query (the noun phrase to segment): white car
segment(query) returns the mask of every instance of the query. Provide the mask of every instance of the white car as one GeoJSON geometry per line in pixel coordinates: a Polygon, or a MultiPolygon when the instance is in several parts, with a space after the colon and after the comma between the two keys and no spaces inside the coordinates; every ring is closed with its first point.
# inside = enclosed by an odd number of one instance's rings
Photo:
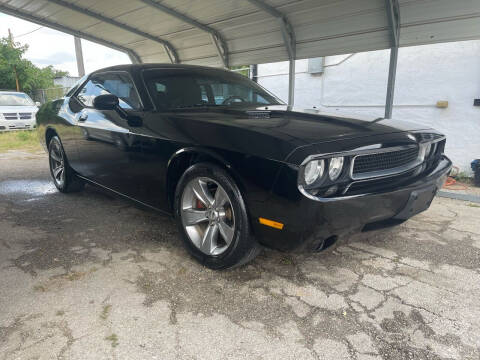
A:
{"type": "Polygon", "coordinates": [[[36,103],[26,94],[21,92],[5,91],[0,91],[0,131],[18,130],[20,129],[25,130],[34,129],[36,126],[36,114],[40,103],[36,103]]]}

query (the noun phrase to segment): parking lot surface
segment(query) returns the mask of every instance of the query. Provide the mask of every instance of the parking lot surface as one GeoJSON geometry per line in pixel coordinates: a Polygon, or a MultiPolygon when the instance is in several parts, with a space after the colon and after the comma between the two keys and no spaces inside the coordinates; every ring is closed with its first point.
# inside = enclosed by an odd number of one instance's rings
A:
{"type": "Polygon", "coordinates": [[[50,182],[46,155],[12,152],[0,155],[0,359],[384,359],[480,359],[480,206],[466,202],[437,198],[430,209],[393,230],[363,234],[345,240],[332,252],[301,255],[281,253],[267,249],[251,264],[234,270],[215,272],[202,267],[192,260],[183,248],[173,219],[142,209],[90,186],[82,193],[67,195],[58,193],[50,182]]]}

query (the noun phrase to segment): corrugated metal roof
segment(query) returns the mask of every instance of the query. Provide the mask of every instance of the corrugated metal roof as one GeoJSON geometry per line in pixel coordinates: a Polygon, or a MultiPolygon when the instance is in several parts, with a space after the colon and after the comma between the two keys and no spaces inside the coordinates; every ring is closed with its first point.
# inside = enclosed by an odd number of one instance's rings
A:
{"type": "MultiPolygon", "coordinates": [[[[170,62],[170,58],[177,56],[179,62],[218,66],[222,65],[218,50],[210,33],[155,7],[152,2],[158,3],[207,27],[225,42],[230,65],[240,65],[289,60],[279,20],[250,0],[8,0],[0,0],[0,11],[26,19],[136,54],[144,62],[170,62]]],[[[384,0],[264,0],[267,4],[286,16],[294,31],[296,42],[296,59],[306,58],[388,48],[391,46],[384,0]]],[[[399,0],[401,19],[400,46],[405,46],[480,38],[480,0],[399,0]]]]}

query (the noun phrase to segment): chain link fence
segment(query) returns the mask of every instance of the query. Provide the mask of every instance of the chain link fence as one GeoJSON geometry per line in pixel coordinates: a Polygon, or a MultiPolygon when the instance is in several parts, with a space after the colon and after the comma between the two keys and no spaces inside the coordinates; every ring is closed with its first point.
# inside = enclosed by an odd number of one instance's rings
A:
{"type": "Polygon", "coordinates": [[[52,87],[54,88],[40,89],[36,90],[28,95],[36,102],[38,101],[42,104],[52,100],[58,99],[64,96],[69,89],[68,87],[52,87]]]}

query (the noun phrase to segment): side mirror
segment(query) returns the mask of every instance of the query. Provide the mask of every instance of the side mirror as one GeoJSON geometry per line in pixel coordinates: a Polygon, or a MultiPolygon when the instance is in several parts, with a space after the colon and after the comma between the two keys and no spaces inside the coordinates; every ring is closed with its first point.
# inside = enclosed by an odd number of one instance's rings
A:
{"type": "Polygon", "coordinates": [[[93,103],[93,107],[98,110],[115,110],[118,108],[119,104],[119,100],[117,96],[112,94],[104,94],[98,96],[94,98],[93,103]]]}
{"type": "Polygon", "coordinates": [[[38,108],[39,107],[41,106],[41,102],[37,101],[36,100],[35,104],[38,108]]]}
{"type": "Polygon", "coordinates": [[[98,96],[94,98],[93,103],[93,107],[98,110],[114,110],[123,118],[127,120],[129,126],[134,127],[141,127],[143,124],[142,118],[135,115],[130,115],[123,109],[119,105],[119,99],[116,95],[110,94],[104,94],[98,96]]]}

